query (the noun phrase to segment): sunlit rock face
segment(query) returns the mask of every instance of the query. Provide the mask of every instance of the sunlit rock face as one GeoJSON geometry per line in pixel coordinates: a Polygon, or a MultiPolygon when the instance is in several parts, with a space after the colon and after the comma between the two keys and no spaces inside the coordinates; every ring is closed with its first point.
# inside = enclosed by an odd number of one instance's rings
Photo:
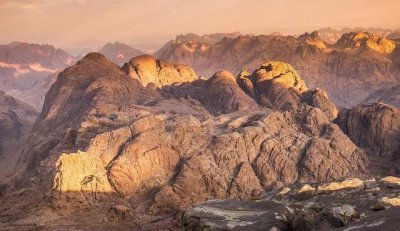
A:
{"type": "Polygon", "coordinates": [[[173,83],[190,82],[194,81],[198,78],[195,72],[189,67],[182,65],[169,63],[169,62],[161,60],[156,60],[153,56],[149,55],[143,55],[132,59],[122,67],[127,75],[134,79],[138,80],[144,87],[151,83],[156,85],[157,87],[161,87],[173,84],[173,83]]]}
{"type": "Polygon", "coordinates": [[[54,74],[75,62],[73,57],[61,49],[57,49],[50,45],[27,44],[27,43],[14,42],[7,45],[0,45],[0,90],[4,91],[8,94],[34,107],[37,111],[41,110],[46,92],[55,80],[54,74]]]}
{"type": "MultiPolygon", "coordinates": [[[[335,36],[337,41],[331,44],[325,42],[320,36],[321,32],[304,33],[299,37],[276,35],[241,35],[234,38],[225,38],[214,44],[207,44],[205,49],[198,49],[203,44],[196,40],[184,43],[171,42],[155,53],[156,57],[191,66],[200,75],[209,77],[219,70],[225,70],[236,73],[246,70],[251,73],[267,60],[276,60],[290,63],[307,83],[310,88],[320,88],[326,90],[331,99],[337,106],[349,108],[361,103],[371,102],[367,99],[375,99],[370,95],[377,90],[381,94],[390,94],[392,86],[399,85],[399,46],[398,41],[383,37],[381,32],[377,35],[366,32],[341,32],[335,36]],[[189,46],[196,49],[184,49],[184,45],[189,46]]],[[[392,98],[381,96],[380,101],[398,105],[397,101],[393,102],[392,98]]]]}
{"type": "Polygon", "coordinates": [[[348,50],[359,49],[369,49],[381,53],[391,53],[395,49],[397,45],[395,41],[388,39],[372,34],[365,32],[351,32],[353,33],[344,34],[338,41],[335,46],[339,48],[348,50]]]}
{"type": "MultiPolygon", "coordinates": [[[[294,69],[288,64],[277,62],[266,62],[251,75],[244,77],[254,84],[254,94],[249,94],[250,89],[242,89],[239,78],[226,71],[219,71],[209,79],[180,80],[179,68],[189,68],[156,60],[150,56],[138,56],[125,65],[133,69],[137,76],[128,76],[117,66],[100,54],[93,52],[61,73],[47,95],[44,108],[34,127],[33,133],[20,163],[26,169],[19,174],[37,176],[43,183],[45,188],[52,188],[54,203],[61,208],[67,206],[67,201],[75,200],[85,204],[92,204],[99,201],[106,202],[121,196],[131,198],[154,192],[152,208],[158,210],[182,208],[213,198],[240,198],[247,199],[261,194],[265,191],[297,182],[326,182],[365,173],[368,162],[366,155],[331,121],[335,116],[328,110],[335,105],[321,103],[329,100],[322,90],[310,91],[294,69]],[[168,85],[158,90],[149,83],[168,85]],[[178,80],[180,84],[171,84],[178,80]],[[286,107],[287,102],[292,106],[286,107]]],[[[192,77],[197,77],[193,71],[189,71],[192,77]]]]}
{"type": "MultiPolygon", "coordinates": [[[[252,74],[243,71],[236,76],[227,71],[217,71],[210,79],[200,78],[188,67],[156,60],[150,56],[140,56],[132,59],[122,69],[100,53],[90,53],[74,65],[61,72],[46,96],[44,107],[23,150],[14,178],[7,190],[30,188],[38,198],[33,199],[32,194],[22,194],[21,198],[28,197],[27,201],[46,200],[37,208],[41,211],[49,206],[57,212],[72,214],[84,211],[91,211],[104,218],[105,223],[114,221],[121,213],[133,219],[127,223],[138,225],[150,224],[158,214],[161,218],[209,200],[226,198],[246,200],[263,197],[272,190],[279,190],[287,185],[325,183],[373,174],[369,152],[358,147],[339,126],[336,107],[330,100],[326,92],[320,89],[311,90],[292,66],[286,63],[274,61],[264,61],[252,74]],[[182,74],[183,69],[192,74],[182,74]]],[[[361,123],[362,118],[356,116],[354,124],[361,123]]],[[[344,181],[341,186],[358,182],[344,181]]],[[[160,229],[163,225],[159,224],[153,229],[160,229]]]]}

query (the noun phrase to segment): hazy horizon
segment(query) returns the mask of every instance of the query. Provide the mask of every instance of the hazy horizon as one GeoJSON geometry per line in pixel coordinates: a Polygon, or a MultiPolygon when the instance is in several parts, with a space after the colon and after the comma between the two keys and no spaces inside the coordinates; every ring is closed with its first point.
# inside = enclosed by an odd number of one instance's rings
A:
{"type": "Polygon", "coordinates": [[[57,1],[45,0],[0,0],[0,31],[1,35],[0,44],[6,44],[16,41],[55,45],[57,47],[69,50],[73,49],[98,48],[109,42],[119,41],[130,45],[163,44],[177,35],[189,33],[206,34],[238,31],[244,34],[268,34],[275,31],[287,34],[300,34],[322,28],[330,27],[334,29],[361,27],[376,27],[390,29],[398,29],[400,25],[400,15],[396,11],[400,6],[400,1],[390,0],[375,1],[369,0],[355,0],[350,2],[342,0],[308,0],[300,2],[293,0],[270,0],[266,1],[258,0],[223,0],[217,1],[205,0],[201,1],[157,0],[153,1],[139,0],[134,1],[124,0],[61,0],[57,1]]]}

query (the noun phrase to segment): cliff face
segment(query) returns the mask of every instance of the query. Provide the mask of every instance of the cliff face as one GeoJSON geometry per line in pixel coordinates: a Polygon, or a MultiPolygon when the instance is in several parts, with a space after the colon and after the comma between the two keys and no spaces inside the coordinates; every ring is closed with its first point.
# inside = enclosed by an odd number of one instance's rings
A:
{"type": "Polygon", "coordinates": [[[398,51],[399,47],[398,42],[366,32],[351,32],[343,34],[339,40],[331,45],[325,42],[317,32],[303,34],[297,38],[291,36],[267,35],[253,36],[249,35],[232,38],[225,38],[214,44],[207,44],[195,41],[185,42],[174,40],[155,53],[157,57],[192,66],[196,72],[207,77],[219,70],[224,69],[234,73],[244,70],[253,71],[265,60],[274,60],[283,61],[291,64],[311,87],[319,87],[326,90],[334,102],[340,106],[350,107],[363,102],[373,92],[379,90],[389,92],[388,86],[399,83],[398,51]]]}

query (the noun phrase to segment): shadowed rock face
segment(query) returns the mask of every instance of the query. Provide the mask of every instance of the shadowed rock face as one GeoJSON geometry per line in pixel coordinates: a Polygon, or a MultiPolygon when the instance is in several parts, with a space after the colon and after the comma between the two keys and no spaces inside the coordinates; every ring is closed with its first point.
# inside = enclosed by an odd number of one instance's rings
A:
{"type": "Polygon", "coordinates": [[[338,118],[337,122],[348,136],[359,146],[364,148],[370,155],[384,157],[390,159],[400,159],[400,110],[392,106],[379,103],[375,104],[359,106],[349,110],[343,110],[338,118]]]}
{"type": "Polygon", "coordinates": [[[1,177],[7,174],[11,174],[20,155],[19,150],[20,146],[26,141],[29,136],[33,123],[37,116],[37,114],[33,108],[5,94],[4,92],[0,91],[0,177],[1,177]]]}
{"type": "MultiPolygon", "coordinates": [[[[115,219],[107,211],[119,204],[124,205],[112,210],[134,215],[128,223],[137,229],[145,229],[158,214],[165,218],[166,214],[184,209],[210,199],[223,198],[249,199],[262,196],[268,191],[281,188],[286,185],[310,182],[328,182],[368,174],[369,158],[332,120],[337,116],[336,108],[323,90],[309,90],[304,82],[290,65],[277,62],[266,62],[252,74],[243,72],[236,77],[226,71],[217,72],[212,78],[187,80],[193,77],[192,72],[182,72],[177,64],[166,64],[149,56],[136,57],[124,66],[123,70],[100,54],[92,53],[61,73],[46,96],[45,105],[41,114],[36,122],[19,162],[20,169],[12,186],[18,189],[30,187],[48,200],[29,214],[37,217],[36,212],[44,213],[46,206],[52,206],[71,219],[83,208],[90,208],[102,215],[107,223],[115,219]],[[140,83],[147,82],[147,87],[140,83]]],[[[13,197],[7,197],[5,207],[12,205],[13,197]]],[[[156,229],[168,227],[160,223],[151,228],[156,229]]],[[[27,196],[30,203],[40,199],[27,196]]]]}
{"type": "MultiPolygon", "coordinates": [[[[303,34],[297,38],[291,36],[269,35],[252,36],[248,35],[224,39],[214,44],[204,44],[196,41],[168,43],[155,54],[158,58],[189,65],[200,75],[209,76],[222,69],[235,73],[245,70],[252,71],[256,69],[266,60],[277,60],[289,63],[294,67],[311,88],[319,87],[328,92],[333,102],[342,107],[351,107],[365,101],[368,96],[373,92],[380,90],[389,94],[391,86],[399,84],[399,46],[397,41],[362,32],[352,32],[341,35],[341,39],[332,45],[326,44],[317,32],[303,34]]],[[[392,103],[394,101],[382,101],[392,103]]]]}

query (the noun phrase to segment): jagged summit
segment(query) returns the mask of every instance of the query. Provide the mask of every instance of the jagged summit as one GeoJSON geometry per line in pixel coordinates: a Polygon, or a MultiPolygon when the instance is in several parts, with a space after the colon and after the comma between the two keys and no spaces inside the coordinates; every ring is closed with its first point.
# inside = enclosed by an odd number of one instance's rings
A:
{"type": "Polygon", "coordinates": [[[298,37],[300,38],[297,38],[301,41],[307,43],[305,44],[313,45],[321,49],[324,49],[328,47],[328,45],[320,36],[318,31],[315,31],[311,33],[306,33],[298,37]]]}
{"type": "Polygon", "coordinates": [[[396,47],[396,43],[392,40],[381,37],[374,34],[371,34],[367,32],[363,32],[359,31],[360,32],[352,32],[344,34],[342,36],[335,45],[337,48],[350,50],[357,49],[367,49],[375,51],[381,53],[391,53],[396,47]]]}

